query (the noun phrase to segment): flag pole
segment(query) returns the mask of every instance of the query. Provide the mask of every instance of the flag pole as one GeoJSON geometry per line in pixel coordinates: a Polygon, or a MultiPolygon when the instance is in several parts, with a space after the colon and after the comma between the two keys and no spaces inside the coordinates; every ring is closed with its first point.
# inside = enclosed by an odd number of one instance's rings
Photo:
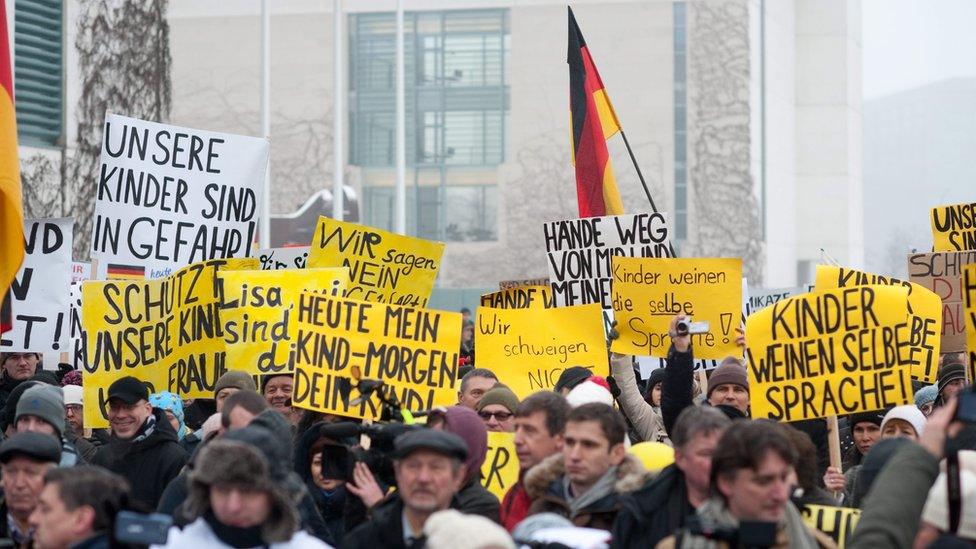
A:
{"type": "Polygon", "coordinates": [[[622,127],[620,127],[619,132],[622,137],[639,179],[648,200],[654,213],[658,213],[658,211],[652,197],[645,180],[639,167],[632,149],[622,127]]]}

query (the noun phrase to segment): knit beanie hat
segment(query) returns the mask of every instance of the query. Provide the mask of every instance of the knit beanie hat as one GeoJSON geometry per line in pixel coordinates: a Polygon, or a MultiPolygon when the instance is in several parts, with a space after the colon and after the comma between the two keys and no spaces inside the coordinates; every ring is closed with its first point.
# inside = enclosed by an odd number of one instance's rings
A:
{"type": "Polygon", "coordinates": [[[63,397],[60,388],[41,384],[27,389],[21,396],[16,408],[15,424],[20,417],[27,415],[36,416],[52,426],[60,438],[64,432],[65,426],[65,413],[63,397]]]}
{"type": "Polygon", "coordinates": [[[516,546],[512,538],[504,528],[487,518],[476,515],[465,514],[453,509],[449,509],[433,513],[424,524],[423,532],[426,536],[426,548],[431,549],[515,549],[516,546]]]}
{"type": "Polygon", "coordinates": [[[939,395],[938,387],[934,385],[929,385],[922,388],[915,392],[914,397],[914,404],[918,407],[934,402],[939,395]]]}
{"type": "Polygon", "coordinates": [[[943,365],[939,370],[938,375],[938,394],[941,395],[943,390],[950,382],[961,379],[965,381],[966,377],[965,365],[959,363],[951,363],[943,365]]]}
{"type": "Polygon", "coordinates": [[[748,392],[749,388],[747,373],[746,369],[738,360],[733,357],[727,357],[718,367],[714,369],[708,380],[708,386],[706,394],[706,398],[710,397],[711,392],[720,385],[727,384],[735,384],[744,387],[748,392]]]}
{"type": "Polygon", "coordinates": [[[62,387],[69,386],[69,385],[82,386],[83,380],[82,373],[78,370],[72,370],[65,373],[61,380],[62,387]]]}
{"type": "Polygon", "coordinates": [[[879,410],[881,411],[863,412],[850,414],[849,419],[849,424],[852,430],[858,423],[871,423],[879,427],[882,425],[887,410],[879,410]]]}
{"type": "Polygon", "coordinates": [[[913,404],[899,406],[892,408],[885,416],[881,424],[882,432],[886,424],[893,419],[900,419],[907,422],[912,425],[918,437],[921,437],[926,425],[927,419],[921,411],[913,404]]]}
{"type": "Polygon", "coordinates": [[[159,408],[163,410],[168,410],[177,419],[179,426],[177,430],[177,437],[181,440],[190,432],[185,423],[185,418],[182,400],[176,394],[166,391],[162,391],[157,393],[150,395],[148,401],[153,408],[159,408]]]}
{"type": "Polygon", "coordinates": [[[609,390],[602,385],[592,380],[588,379],[574,388],[566,395],[566,399],[572,409],[585,404],[597,402],[612,406],[614,402],[613,397],[609,390]]]}
{"type": "MultiPolygon", "coordinates": [[[[959,527],[956,533],[958,537],[970,540],[976,540],[976,451],[962,450],[958,454],[960,470],[960,500],[961,506],[959,527]]],[[[947,474],[942,471],[929,492],[922,516],[922,520],[944,532],[949,530],[949,520],[947,474]]]]}
{"type": "Polygon", "coordinates": [[[81,386],[77,385],[65,385],[62,389],[63,399],[65,405],[83,405],[83,390],[81,386]]]}
{"type": "Polygon", "coordinates": [[[216,382],[214,390],[214,398],[222,390],[226,388],[236,388],[242,390],[246,390],[257,391],[257,388],[251,375],[242,371],[231,370],[224,373],[216,382]]]}
{"type": "Polygon", "coordinates": [[[572,389],[593,375],[591,370],[582,366],[573,366],[562,371],[553,389],[556,392],[561,392],[562,389],[572,389]]]}
{"type": "Polygon", "coordinates": [[[477,411],[479,412],[486,406],[494,404],[502,405],[510,412],[514,414],[518,408],[519,400],[513,391],[506,386],[499,383],[485,393],[477,404],[477,411]]]}

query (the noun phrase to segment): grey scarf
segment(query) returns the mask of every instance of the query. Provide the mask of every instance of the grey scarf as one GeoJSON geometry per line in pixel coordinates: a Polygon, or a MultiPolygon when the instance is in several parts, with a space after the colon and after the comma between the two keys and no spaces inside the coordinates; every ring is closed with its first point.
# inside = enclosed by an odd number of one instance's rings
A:
{"type": "MultiPolygon", "coordinates": [[[[818,549],[819,545],[802,520],[800,513],[791,502],[787,502],[785,512],[778,526],[778,532],[785,531],[787,540],[790,548],[805,549],[818,549]]],[[[708,500],[698,508],[697,515],[703,519],[710,521],[716,525],[731,528],[738,528],[739,522],[728,510],[721,499],[713,497],[708,500]]],[[[681,540],[681,549],[714,549],[718,548],[718,542],[703,537],[685,534],[681,540]]]]}
{"type": "Polygon", "coordinates": [[[584,509],[589,505],[614,492],[614,486],[616,482],[617,466],[613,466],[597,480],[598,481],[584,493],[574,497],[570,488],[570,480],[568,476],[564,474],[563,481],[563,487],[566,500],[570,507],[571,512],[571,516],[575,517],[579,511],[584,509]]]}

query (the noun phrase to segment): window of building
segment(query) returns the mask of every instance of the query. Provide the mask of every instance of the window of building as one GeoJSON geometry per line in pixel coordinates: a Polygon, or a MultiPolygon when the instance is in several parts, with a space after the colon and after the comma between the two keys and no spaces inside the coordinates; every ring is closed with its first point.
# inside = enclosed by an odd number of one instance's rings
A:
{"type": "MultiPolygon", "coordinates": [[[[409,232],[427,238],[454,241],[484,241],[497,239],[497,166],[504,162],[508,104],[506,69],[508,63],[509,35],[507,10],[465,10],[434,12],[407,12],[405,18],[407,201],[407,223],[409,232]]],[[[352,163],[363,167],[364,220],[378,227],[393,227],[395,144],[395,15],[388,12],[351,15],[350,141],[352,163]]]]}
{"type": "Polygon", "coordinates": [[[59,144],[62,134],[63,120],[63,27],[62,4],[61,0],[17,0],[14,4],[14,73],[16,112],[19,142],[24,145],[41,146],[54,146],[59,144]]]}

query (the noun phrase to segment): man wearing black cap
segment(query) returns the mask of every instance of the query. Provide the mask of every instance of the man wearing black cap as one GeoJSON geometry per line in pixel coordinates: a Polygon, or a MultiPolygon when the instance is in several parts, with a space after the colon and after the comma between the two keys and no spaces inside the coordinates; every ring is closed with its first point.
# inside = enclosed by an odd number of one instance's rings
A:
{"type": "Polygon", "coordinates": [[[34,534],[29,522],[30,515],[35,509],[44,486],[44,476],[49,469],[56,467],[61,457],[61,446],[53,437],[36,432],[17,433],[0,445],[0,472],[2,476],[3,500],[0,504],[0,538],[11,539],[15,547],[26,547],[31,546],[34,534]]]}
{"type": "Polygon", "coordinates": [[[407,432],[395,440],[394,467],[397,484],[397,494],[375,508],[370,521],[360,525],[347,535],[342,546],[351,549],[381,547],[399,549],[420,548],[424,546],[423,529],[425,522],[433,513],[449,508],[465,477],[464,461],[467,455],[467,447],[459,436],[444,431],[425,429],[407,432]]]}
{"type": "Polygon", "coordinates": [[[966,383],[966,368],[964,364],[953,361],[945,364],[939,369],[938,376],[938,396],[935,405],[938,407],[942,406],[952,397],[956,395],[962,390],[966,383]]]}
{"type": "Polygon", "coordinates": [[[101,466],[125,478],[132,487],[131,500],[150,509],[155,508],[167,484],[178,475],[187,460],[187,454],[180,445],[175,432],[161,409],[155,409],[148,403],[149,393],[147,386],[135,377],[127,376],[117,380],[110,385],[108,392],[108,417],[112,433],[109,443],[98,448],[92,464],[101,466]]]}

